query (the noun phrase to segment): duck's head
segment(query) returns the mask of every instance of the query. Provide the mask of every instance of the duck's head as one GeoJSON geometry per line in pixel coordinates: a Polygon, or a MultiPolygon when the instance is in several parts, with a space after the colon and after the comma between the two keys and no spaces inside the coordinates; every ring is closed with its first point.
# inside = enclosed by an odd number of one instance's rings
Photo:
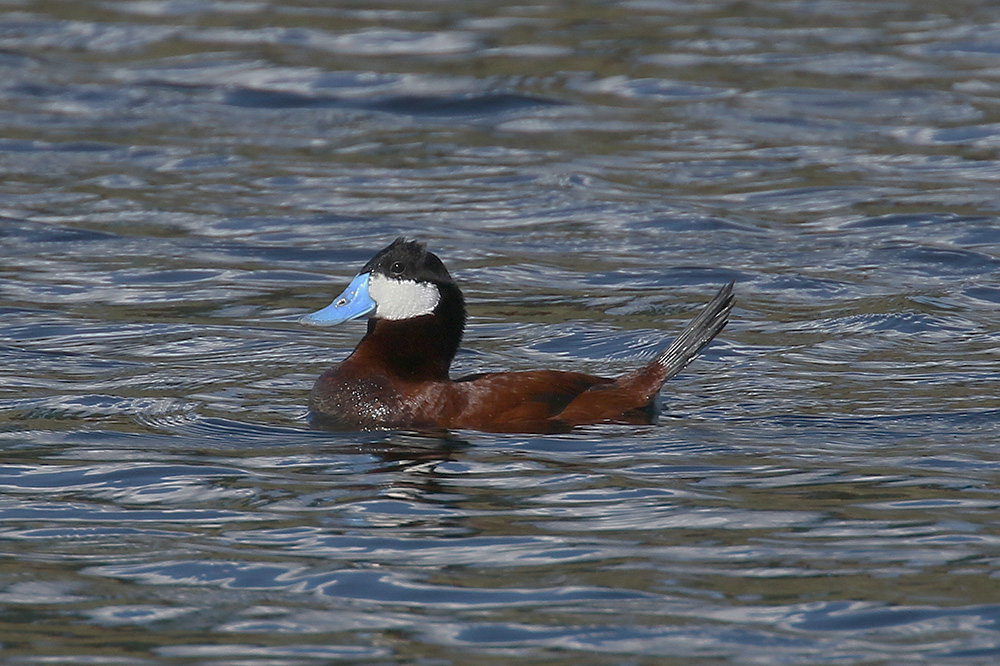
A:
{"type": "Polygon", "coordinates": [[[343,292],[329,306],[301,318],[302,323],[318,325],[334,325],[368,315],[375,320],[402,321],[430,315],[443,316],[452,321],[457,317],[459,336],[464,325],[464,301],[460,291],[440,259],[426,249],[423,244],[400,237],[373,257],[354,278],[343,292]]]}

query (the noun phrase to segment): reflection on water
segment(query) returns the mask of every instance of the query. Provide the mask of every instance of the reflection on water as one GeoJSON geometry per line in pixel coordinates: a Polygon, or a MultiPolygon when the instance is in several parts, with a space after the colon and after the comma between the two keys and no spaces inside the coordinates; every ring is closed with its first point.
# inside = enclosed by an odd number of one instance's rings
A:
{"type": "Polygon", "coordinates": [[[1000,13],[989,4],[632,2],[574,6],[158,2],[17,3],[0,17],[0,489],[0,662],[242,664],[387,663],[766,663],[993,664],[1000,654],[997,352],[1000,257],[997,66],[1000,13]],[[424,240],[443,258],[467,294],[472,320],[454,372],[560,367],[611,375],[634,367],[673,335],[720,283],[738,281],[734,323],[667,389],[659,427],[596,426],[553,437],[473,433],[337,433],[309,429],[304,404],[315,376],[354,347],[361,323],[321,331],[298,326],[296,316],[325,304],[376,250],[401,233],[424,240]]]}

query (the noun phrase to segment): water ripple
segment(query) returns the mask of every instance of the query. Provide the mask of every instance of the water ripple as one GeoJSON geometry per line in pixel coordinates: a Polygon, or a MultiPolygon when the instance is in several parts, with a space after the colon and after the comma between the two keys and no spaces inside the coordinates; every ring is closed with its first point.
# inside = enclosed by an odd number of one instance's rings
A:
{"type": "Polygon", "coordinates": [[[432,6],[140,0],[116,3],[34,3],[0,15],[0,443],[1,600],[9,607],[0,636],[3,663],[479,663],[571,663],[993,664],[1000,652],[996,606],[1000,324],[996,61],[1000,12],[988,4],[933,7],[853,2],[761,3],[752,11],[726,2],[508,6],[447,2],[432,6]],[[399,234],[420,238],[441,255],[466,294],[470,318],[455,373],[546,367],[615,374],[634,368],[669,339],[720,284],[736,280],[737,308],[721,337],[665,388],[660,424],[638,428],[603,424],[553,436],[452,433],[345,433],[309,429],[304,401],[317,374],[346,356],[364,333],[363,322],[321,331],[298,326],[296,316],[327,303],[377,249],[399,234]]]}

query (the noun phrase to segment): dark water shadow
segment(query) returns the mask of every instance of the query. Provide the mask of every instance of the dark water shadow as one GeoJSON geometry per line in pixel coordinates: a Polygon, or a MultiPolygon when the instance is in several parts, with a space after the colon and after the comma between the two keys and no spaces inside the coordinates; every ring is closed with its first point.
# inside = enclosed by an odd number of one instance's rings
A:
{"type": "Polygon", "coordinates": [[[236,107],[263,109],[350,109],[376,111],[400,115],[434,117],[471,116],[485,116],[509,113],[544,107],[561,106],[566,104],[560,100],[541,96],[499,91],[449,96],[441,95],[421,95],[415,94],[382,96],[358,100],[329,95],[313,95],[294,92],[241,87],[228,90],[224,99],[225,104],[236,107]]]}

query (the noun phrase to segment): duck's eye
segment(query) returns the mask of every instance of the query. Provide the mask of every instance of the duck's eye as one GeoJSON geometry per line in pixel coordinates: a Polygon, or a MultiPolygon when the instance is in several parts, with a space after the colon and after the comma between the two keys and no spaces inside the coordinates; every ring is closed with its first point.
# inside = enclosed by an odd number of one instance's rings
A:
{"type": "Polygon", "coordinates": [[[394,262],[390,267],[390,273],[394,275],[402,275],[406,267],[400,262],[394,262]]]}
{"type": "Polygon", "coordinates": [[[347,300],[346,298],[342,298],[337,301],[336,306],[337,307],[341,307],[347,304],[347,300]]]}

